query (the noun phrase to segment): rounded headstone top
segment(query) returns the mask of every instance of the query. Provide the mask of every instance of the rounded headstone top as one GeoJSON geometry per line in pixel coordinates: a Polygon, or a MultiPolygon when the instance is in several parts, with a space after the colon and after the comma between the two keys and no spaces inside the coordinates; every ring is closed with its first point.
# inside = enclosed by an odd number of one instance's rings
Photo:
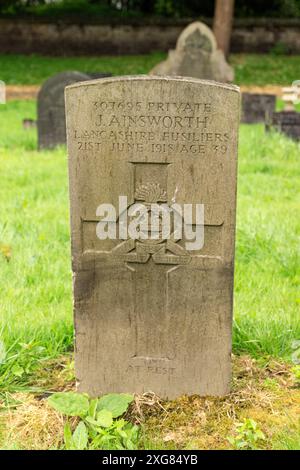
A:
{"type": "Polygon", "coordinates": [[[46,148],[53,148],[57,145],[66,143],[65,114],[65,110],[64,93],[66,86],[79,82],[86,81],[92,79],[87,74],[76,71],[65,71],[57,74],[51,77],[43,83],[38,95],[37,105],[38,119],[38,145],[39,149],[46,148]]]}
{"type": "Polygon", "coordinates": [[[88,80],[90,77],[88,74],[77,71],[65,71],[52,76],[44,82],[42,86],[39,94],[43,94],[46,91],[48,95],[50,89],[55,89],[63,87],[64,89],[68,85],[75,82],[88,80]]]}
{"type": "Polygon", "coordinates": [[[71,84],[78,82],[84,81],[91,80],[90,76],[84,73],[77,71],[65,71],[67,72],[62,72],[50,77],[49,79],[44,82],[39,92],[38,97],[38,106],[39,120],[44,112],[48,113],[48,108],[51,108],[53,106],[59,106],[64,107],[64,93],[65,87],[71,84]]]}
{"type": "Polygon", "coordinates": [[[111,77],[112,75],[111,73],[105,72],[84,72],[92,79],[97,79],[111,77]]]}
{"type": "Polygon", "coordinates": [[[197,21],[192,23],[185,28],[180,35],[177,41],[176,50],[189,49],[206,51],[208,53],[212,53],[217,50],[217,45],[215,37],[212,31],[208,26],[201,22],[197,21]]]}

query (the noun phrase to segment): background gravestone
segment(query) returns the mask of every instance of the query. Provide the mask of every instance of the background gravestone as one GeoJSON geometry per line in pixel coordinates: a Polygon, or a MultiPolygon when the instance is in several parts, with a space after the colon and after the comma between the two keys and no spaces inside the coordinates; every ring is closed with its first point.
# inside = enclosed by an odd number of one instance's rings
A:
{"type": "Polygon", "coordinates": [[[300,113],[293,111],[282,111],[273,114],[270,119],[266,126],[266,130],[268,131],[272,129],[284,134],[290,138],[296,141],[300,141],[300,113]]]}
{"type": "Polygon", "coordinates": [[[150,73],[151,75],[184,76],[213,80],[221,82],[232,82],[234,79],[234,72],[232,67],[227,63],[223,52],[217,48],[216,40],[212,30],[203,23],[199,22],[194,22],[184,29],[177,41],[176,49],[169,51],[168,58],[154,67],[150,73]]]}
{"type": "Polygon", "coordinates": [[[151,390],[161,396],[171,398],[184,394],[223,395],[229,392],[231,377],[231,342],[236,196],[237,148],[240,105],[240,95],[238,87],[193,79],[149,77],[140,76],[106,79],[66,87],[66,99],[71,211],[72,259],[76,340],[76,374],[79,390],[95,396],[108,392],[143,392],[151,390]],[[101,240],[95,235],[99,219],[95,212],[101,203],[111,203],[117,208],[120,195],[128,196],[128,208],[137,201],[171,204],[175,199],[178,204],[204,203],[205,235],[204,247],[195,251],[188,251],[184,239],[161,240],[157,243],[131,239],[101,240]]]}
{"type": "Polygon", "coordinates": [[[110,74],[104,73],[83,73],[76,71],[66,71],[58,74],[48,79],[42,86],[38,96],[38,108],[37,112],[38,116],[37,124],[38,130],[38,149],[50,149],[62,144],[66,143],[65,105],[64,96],[64,88],[72,83],[110,76],[110,74]]]}
{"type": "Polygon", "coordinates": [[[276,95],[267,94],[242,93],[242,117],[241,119],[243,123],[249,123],[249,124],[262,122],[266,122],[271,115],[275,112],[276,104],[276,95]]]}

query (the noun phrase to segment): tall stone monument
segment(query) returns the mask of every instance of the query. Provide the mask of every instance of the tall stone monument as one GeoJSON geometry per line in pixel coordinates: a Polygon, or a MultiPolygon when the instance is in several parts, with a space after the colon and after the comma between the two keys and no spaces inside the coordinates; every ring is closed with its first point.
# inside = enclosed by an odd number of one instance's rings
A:
{"type": "Polygon", "coordinates": [[[65,104],[64,97],[64,91],[65,87],[71,84],[82,81],[91,80],[91,78],[100,78],[110,76],[110,74],[98,73],[84,73],[76,71],[66,71],[55,75],[49,78],[42,86],[38,96],[37,107],[38,121],[37,119],[38,135],[38,147],[40,150],[45,149],[50,149],[54,148],[58,145],[66,144],[65,104]]]}
{"type": "Polygon", "coordinates": [[[72,85],[66,88],[66,108],[70,187],[73,283],[76,339],[76,374],[79,390],[94,396],[109,392],[131,392],[142,393],[150,390],[162,397],[172,398],[184,394],[195,394],[221,396],[229,392],[231,377],[231,346],[236,199],[237,149],[240,106],[239,87],[194,79],[133,76],[98,80],[72,85]],[[171,228],[169,238],[161,228],[149,238],[143,236],[141,231],[134,238],[128,227],[133,219],[133,208],[142,204],[146,209],[146,216],[152,214],[152,204],[166,212],[172,207],[193,207],[193,216],[186,219],[182,210],[184,226],[196,233],[202,226],[205,243],[192,246],[186,241],[191,239],[185,230],[180,234],[171,228]],[[204,204],[204,224],[196,217],[195,204],[204,204]],[[100,237],[99,232],[104,226],[107,237],[100,237]]]}
{"type": "Polygon", "coordinates": [[[150,71],[150,75],[185,76],[213,80],[221,82],[232,82],[234,79],[234,70],[226,61],[224,54],[217,46],[215,37],[211,29],[203,23],[199,22],[194,22],[184,29],[177,41],[176,49],[169,51],[168,58],[164,61],[158,64],[150,71]]]}

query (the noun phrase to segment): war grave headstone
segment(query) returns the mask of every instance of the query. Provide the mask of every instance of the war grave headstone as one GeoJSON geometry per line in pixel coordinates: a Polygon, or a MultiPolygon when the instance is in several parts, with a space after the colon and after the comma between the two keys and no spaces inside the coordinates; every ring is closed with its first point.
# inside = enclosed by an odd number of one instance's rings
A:
{"type": "Polygon", "coordinates": [[[295,110],[295,105],[299,100],[299,89],[296,87],[287,87],[283,89],[283,94],[282,98],[284,102],[284,110],[279,112],[275,112],[271,115],[269,120],[266,124],[266,130],[269,131],[272,129],[284,134],[290,138],[296,141],[300,141],[300,113],[295,110]]]}
{"type": "Polygon", "coordinates": [[[242,93],[242,116],[241,120],[243,123],[247,123],[251,124],[254,123],[266,122],[269,118],[275,111],[276,107],[276,95],[268,94],[242,93]]]}
{"type": "Polygon", "coordinates": [[[58,145],[65,144],[66,140],[65,110],[64,91],[65,87],[70,84],[82,81],[90,80],[93,78],[102,78],[110,76],[112,74],[92,72],[84,73],[76,71],[69,71],[60,73],[49,78],[43,85],[38,95],[38,100],[37,111],[38,117],[37,121],[38,133],[38,149],[50,149],[54,148],[58,145]]]}
{"type": "Polygon", "coordinates": [[[76,342],[76,375],[79,391],[95,396],[109,392],[141,392],[152,391],[162,397],[172,398],[184,394],[193,394],[221,396],[229,392],[231,379],[231,349],[237,167],[237,151],[240,105],[239,87],[195,79],[134,76],[98,80],[72,85],[65,88],[71,212],[72,264],[76,342]],[[169,232],[164,230],[166,214],[170,214],[169,232]],[[204,208],[204,219],[198,216],[198,205],[204,208]],[[152,217],[159,212],[153,232],[152,217]],[[182,222],[183,230],[178,232],[178,220],[182,222]],[[135,220],[137,207],[142,214],[135,220]]]}
{"type": "Polygon", "coordinates": [[[168,58],[164,61],[158,64],[150,71],[150,75],[185,76],[213,80],[221,82],[232,82],[234,79],[234,69],[227,63],[223,52],[217,48],[217,43],[214,35],[211,29],[203,23],[199,22],[194,22],[184,29],[177,40],[176,49],[169,51],[168,58]]]}

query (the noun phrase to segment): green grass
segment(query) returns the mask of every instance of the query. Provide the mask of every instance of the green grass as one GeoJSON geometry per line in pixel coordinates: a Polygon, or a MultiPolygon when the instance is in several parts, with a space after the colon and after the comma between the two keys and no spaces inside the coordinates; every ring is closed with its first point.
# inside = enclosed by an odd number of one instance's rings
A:
{"type": "MultiPolygon", "coordinates": [[[[148,73],[155,65],[167,56],[163,53],[154,53],[146,55],[130,56],[117,56],[111,57],[107,56],[89,57],[48,57],[36,55],[0,55],[0,77],[7,85],[26,84],[40,84],[52,75],[67,70],[74,70],[96,72],[110,72],[114,75],[139,74],[148,73]]],[[[290,56],[266,54],[259,55],[251,54],[235,54],[230,57],[230,62],[234,66],[236,77],[235,82],[240,85],[263,85],[270,84],[289,85],[294,81],[300,79],[300,56],[290,56]]]]}
{"type": "MultiPolygon", "coordinates": [[[[0,366],[0,388],[7,388],[10,383],[13,389],[26,383],[27,373],[17,370],[11,371],[13,365],[20,365],[25,371],[27,362],[32,369],[40,359],[54,357],[72,347],[73,336],[69,228],[69,214],[66,152],[63,147],[53,151],[36,152],[36,130],[22,130],[22,117],[35,118],[35,103],[31,101],[16,101],[0,107],[0,163],[1,167],[0,210],[0,335],[11,360],[0,366]]],[[[246,352],[256,357],[268,355],[290,359],[292,341],[300,338],[300,271],[299,238],[300,234],[299,155],[300,146],[277,133],[266,135],[262,125],[247,126],[243,124],[240,135],[237,232],[234,321],[234,353],[246,352]]]]}
{"type": "Polygon", "coordinates": [[[270,84],[279,85],[291,85],[296,80],[300,80],[300,55],[291,56],[272,54],[263,54],[259,55],[251,54],[236,54],[231,56],[230,61],[235,70],[235,80],[238,85],[254,85],[261,86],[270,84]]]}
{"type": "Polygon", "coordinates": [[[267,354],[288,358],[292,340],[300,338],[300,293],[299,289],[300,273],[300,252],[299,247],[300,225],[300,200],[298,188],[300,174],[299,161],[299,145],[278,134],[266,135],[262,126],[241,126],[239,162],[238,202],[235,290],[235,313],[234,348],[236,352],[246,351],[256,356],[267,354]]]}
{"type": "Polygon", "coordinates": [[[83,72],[109,72],[115,75],[128,75],[148,73],[158,62],[164,59],[165,54],[161,53],[153,53],[153,54],[134,56],[116,56],[112,57],[108,56],[90,57],[50,57],[34,55],[27,56],[21,55],[0,55],[0,79],[4,81],[7,85],[26,84],[40,84],[52,75],[68,70],[77,70],[83,72]]]}
{"type": "MultiPolygon", "coordinates": [[[[13,101],[0,108],[0,162],[2,175],[0,189],[0,395],[2,410],[0,414],[0,444],[2,448],[22,448],[22,437],[11,443],[4,436],[5,423],[10,426],[10,407],[14,408],[16,401],[15,391],[29,392],[38,392],[42,397],[53,377],[60,385],[63,380],[59,357],[55,371],[51,369],[48,361],[73,348],[72,298],[70,261],[69,212],[66,152],[64,147],[51,151],[36,152],[36,131],[22,129],[22,119],[36,117],[36,104],[32,101],[13,101]]],[[[263,364],[267,355],[290,361],[292,341],[300,338],[300,261],[299,238],[300,234],[299,155],[300,145],[278,134],[265,134],[262,125],[242,125],[240,135],[236,263],[233,346],[235,354],[249,353],[263,364]]],[[[188,405],[184,400],[181,408],[176,405],[168,421],[178,420],[173,427],[154,414],[145,426],[145,442],[140,444],[148,449],[182,448],[180,444],[164,442],[162,437],[169,428],[179,432],[186,425],[186,446],[190,439],[191,425],[198,430],[195,434],[201,445],[203,431],[197,420],[199,408],[191,408],[191,417],[187,419],[188,405]]],[[[280,425],[268,445],[275,449],[300,449],[299,429],[292,419],[291,427],[280,425]]],[[[272,413],[268,413],[266,408],[263,415],[258,415],[265,430],[273,429],[272,413]],[[270,422],[264,421],[270,414],[270,422]]],[[[242,389],[253,382],[253,378],[241,362],[240,369],[250,376],[239,375],[242,389]]],[[[285,406],[289,406],[292,395],[297,390],[287,389],[281,414],[285,416],[285,406]]],[[[218,426],[229,426],[229,435],[232,425],[227,415],[218,426]]],[[[219,445],[220,437],[216,438],[215,431],[213,445],[219,445]]],[[[273,381],[277,390],[275,369],[273,381]]],[[[281,406],[282,398],[274,402],[281,406]]],[[[244,411],[247,417],[249,402],[244,411]]],[[[37,437],[37,431],[32,429],[33,435],[37,437]]],[[[272,370],[271,360],[267,370],[272,370]]],[[[209,434],[206,425],[203,430],[209,434]]]]}
{"type": "Polygon", "coordinates": [[[273,446],[273,450],[300,450],[300,423],[298,427],[296,430],[292,429],[288,429],[284,432],[280,433],[275,439],[274,445],[273,446]]]}
{"type": "Polygon", "coordinates": [[[54,357],[62,351],[72,347],[73,335],[71,312],[72,307],[68,213],[66,154],[64,148],[53,152],[36,153],[36,138],[34,130],[26,131],[22,130],[22,117],[35,117],[35,102],[12,102],[5,106],[0,106],[0,153],[1,169],[3,177],[0,192],[1,205],[0,228],[0,297],[0,335],[10,356],[17,355],[16,359],[2,366],[0,374],[0,388],[16,381],[14,375],[7,375],[6,370],[16,363],[30,362],[34,368],[36,359],[44,357],[54,357]],[[18,343],[30,344],[26,348],[18,343]]]}

